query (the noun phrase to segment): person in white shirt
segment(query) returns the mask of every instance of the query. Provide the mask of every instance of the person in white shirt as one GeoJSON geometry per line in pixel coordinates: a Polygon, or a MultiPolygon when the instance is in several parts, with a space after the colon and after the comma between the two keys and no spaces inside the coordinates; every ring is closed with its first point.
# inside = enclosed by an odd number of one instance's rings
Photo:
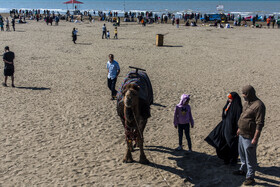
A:
{"type": "Polygon", "coordinates": [[[120,72],[120,68],[118,62],[114,60],[114,56],[113,54],[109,54],[109,61],[107,63],[108,74],[107,79],[108,87],[111,91],[111,96],[112,96],[111,100],[112,100],[116,99],[117,91],[116,92],[115,87],[117,80],[117,78],[120,72]]]}

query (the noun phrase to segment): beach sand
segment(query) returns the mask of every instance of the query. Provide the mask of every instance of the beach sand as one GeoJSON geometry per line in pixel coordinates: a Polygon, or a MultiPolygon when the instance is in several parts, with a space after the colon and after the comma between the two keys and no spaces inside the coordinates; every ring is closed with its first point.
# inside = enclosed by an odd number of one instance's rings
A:
{"type": "MultiPolygon", "coordinates": [[[[119,39],[101,40],[103,22],[85,23],[77,24],[61,21],[58,26],[47,26],[44,22],[29,21],[29,24],[16,24],[16,32],[0,32],[1,41],[0,50],[8,45],[15,54],[15,84],[17,88],[12,88],[8,79],[8,87],[0,87],[0,118],[0,186],[178,186],[242,186],[245,177],[231,175],[237,166],[226,166],[216,155],[214,149],[203,140],[221,120],[222,109],[226,101],[226,94],[234,90],[241,95],[241,88],[248,83],[254,86],[258,96],[265,104],[267,109],[265,125],[259,141],[257,152],[259,167],[256,173],[256,186],[280,186],[280,148],[279,123],[280,119],[279,98],[280,89],[279,74],[280,29],[259,29],[245,28],[221,29],[209,27],[188,27],[159,24],[148,25],[144,27],[135,23],[122,23],[118,30],[119,39]],[[110,101],[110,92],[107,86],[107,76],[106,63],[111,52],[122,68],[117,84],[117,89],[129,70],[128,66],[134,66],[146,69],[153,85],[155,105],[151,106],[151,117],[148,121],[144,134],[145,142],[145,153],[152,164],[146,165],[139,164],[139,149],[133,153],[134,163],[130,164],[122,163],[126,147],[123,127],[116,111],[116,101],[110,101]],[[182,93],[192,94],[190,103],[196,127],[190,130],[194,153],[175,152],[174,148],[178,147],[178,134],[173,125],[173,114],[175,105],[179,102],[182,93]],[[155,46],[156,34],[165,34],[163,47],[155,46]],[[73,44],[71,34],[73,27],[79,28],[77,44],[73,44]]],[[[106,23],[113,39],[114,28],[111,23],[106,23]]],[[[187,143],[184,137],[184,148],[187,149],[187,143]]],[[[2,64],[0,71],[4,72],[2,64]]]]}

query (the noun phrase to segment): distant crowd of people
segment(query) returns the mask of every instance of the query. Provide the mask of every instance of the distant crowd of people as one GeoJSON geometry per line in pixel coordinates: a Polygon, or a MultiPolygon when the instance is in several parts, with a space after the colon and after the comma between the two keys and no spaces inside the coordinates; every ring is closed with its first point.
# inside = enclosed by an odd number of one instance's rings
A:
{"type": "MultiPolygon", "coordinates": [[[[212,14],[190,13],[184,13],[177,15],[170,13],[164,13],[159,15],[150,11],[142,12],[133,12],[129,11],[124,13],[123,18],[123,22],[134,22],[136,21],[144,26],[148,24],[159,23],[171,23],[179,28],[180,22],[182,19],[185,26],[197,26],[198,20],[205,23],[211,21],[215,22],[213,26],[219,26],[221,22],[226,23],[233,20],[233,26],[249,26],[248,22],[252,22],[252,26],[259,28],[263,27],[263,25],[257,22],[265,22],[267,27],[268,28],[272,27],[273,29],[276,25],[280,29],[280,17],[270,16],[261,16],[257,15],[253,16],[243,17],[241,15],[229,14],[218,14],[217,20],[210,17],[214,14],[212,14]]],[[[106,13],[102,11],[87,11],[81,12],[77,9],[71,14],[69,10],[65,14],[55,13],[54,11],[46,10],[35,9],[31,10],[20,10],[14,9],[10,11],[10,16],[14,19],[19,19],[19,23],[26,23],[26,19],[39,21],[43,19],[48,25],[52,25],[53,20],[57,26],[60,20],[64,20],[74,22],[75,18],[82,22],[86,16],[91,23],[95,20],[92,18],[98,16],[100,21],[116,22],[115,26],[120,26],[120,16],[118,12],[114,11],[115,12],[110,11],[106,13]]],[[[4,21],[1,23],[4,24],[4,21]]]]}

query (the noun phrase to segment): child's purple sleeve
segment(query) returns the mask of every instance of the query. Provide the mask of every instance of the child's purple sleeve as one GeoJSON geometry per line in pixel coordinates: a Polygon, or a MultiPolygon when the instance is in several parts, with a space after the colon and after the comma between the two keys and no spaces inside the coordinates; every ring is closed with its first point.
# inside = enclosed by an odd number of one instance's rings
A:
{"type": "Polygon", "coordinates": [[[194,121],[192,116],[191,107],[190,110],[190,122],[193,127],[194,125],[194,121]]]}
{"type": "Polygon", "coordinates": [[[178,122],[177,111],[177,106],[175,107],[174,118],[174,126],[177,126],[178,122]]]}

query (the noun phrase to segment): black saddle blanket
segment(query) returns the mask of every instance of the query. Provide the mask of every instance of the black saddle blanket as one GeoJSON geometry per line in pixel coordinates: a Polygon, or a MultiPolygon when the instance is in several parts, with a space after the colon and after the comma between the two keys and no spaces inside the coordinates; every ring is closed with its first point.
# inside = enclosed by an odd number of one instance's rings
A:
{"type": "Polygon", "coordinates": [[[151,83],[149,78],[147,74],[146,73],[141,71],[141,72],[136,73],[135,71],[130,71],[132,72],[129,72],[122,83],[117,95],[117,99],[118,103],[123,101],[123,96],[122,92],[124,88],[127,84],[135,84],[139,86],[140,87],[139,94],[139,98],[144,101],[145,101],[146,104],[151,105],[153,102],[153,91],[151,83]]]}

